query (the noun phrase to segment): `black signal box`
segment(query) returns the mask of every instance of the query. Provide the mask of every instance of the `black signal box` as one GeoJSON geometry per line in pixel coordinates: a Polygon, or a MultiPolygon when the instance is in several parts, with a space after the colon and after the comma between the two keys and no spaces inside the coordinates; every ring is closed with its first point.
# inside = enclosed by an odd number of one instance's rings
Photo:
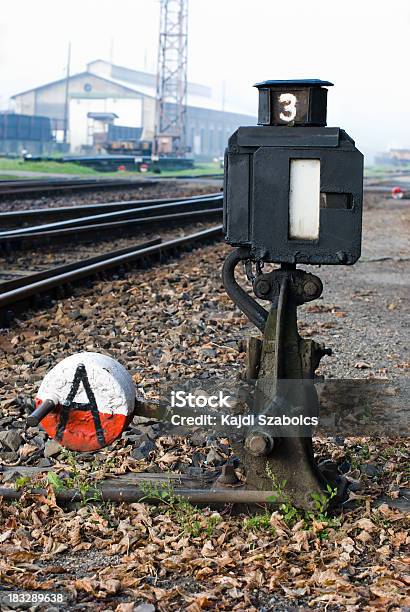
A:
{"type": "Polygon", "coordinates": [[[352,264],[360,257],[363,189],[363,157],[350,136],[342,128],[326,127],[326,102],[328,81],[313,80],[267,81],[256,85],[259,91],[259,126],[239,128],[229,139],[225,157],[224,224],[226,240],[231,245],[249,247],[251,258],[263,262],[327,264],[352,264]]]}

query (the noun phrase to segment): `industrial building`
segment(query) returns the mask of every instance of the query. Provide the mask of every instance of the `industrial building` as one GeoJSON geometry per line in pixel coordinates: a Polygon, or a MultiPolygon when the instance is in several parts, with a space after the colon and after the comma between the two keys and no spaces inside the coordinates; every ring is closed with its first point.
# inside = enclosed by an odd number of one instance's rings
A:
{"type": "MultiPolygon", "coordinates": [[[[140,128],[142,141],[153,142],[155,130],[156,95],[156,75],[119,66],[103,60],[96,60],[87,64],[85,71],[17,94],[12,97],[16,112],[27,115],[39,115],[49,117],[56,140],[61,142],[66,127],[71,152],[82,153],[99,150],[98,143],[102,141],[102,136],[114,127],[140,128]]],[[[221,111],[221,102],[214,101],[210,87],[188,82],[187,95],[186,140],[189,152],[196,158],[206,160],[222,155],[229,135],[240,125],[256,125],[256,117],[233,112],[221,111]]]]}

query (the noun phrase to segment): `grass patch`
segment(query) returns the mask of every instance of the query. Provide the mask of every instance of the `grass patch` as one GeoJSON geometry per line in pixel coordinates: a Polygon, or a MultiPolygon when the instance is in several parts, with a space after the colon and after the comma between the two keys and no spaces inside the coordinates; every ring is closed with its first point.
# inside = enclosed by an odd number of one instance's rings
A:
{"type": "MultiPolygon", "coordinates": [[[[156,178],[160,177],[169,178],[180,177],[193,175],[219,174],[223,177],[223,172],[218,163],[205,163],[197,164],[194,168],[182,170],[155,172],[151,171],[144,173],[139,173],[136,171],[121,171],[103,172],[72,162],[60,163],[56,161],[24,161],[20,159],[16,159],[0,158],[0,172],[17,171],[35,172],[47,174],[83,175],[101,178],[110,178],[114,177],[119,178],[146,178],[144,177],[156,178]]],[[[4,180],[14,180],[21,177],[6,174],[1,176],[4,180]]]]}
{"type": "Polygon", "coordinates": [[[266,512],[263,514],[257,515],[244,519],[243,525],[245,530],[250,531],[256,532],[260,530],[266,530],[271,531],[273,535],[275,532],[274,528],[270,524],[270,519],[271,515],[266,512]]]}
{"type": "Polygon", "coordinates": [[[4,174],[0,173],[0,180],[3,181],[9,181],[22,180],[26,180],[30,177],[23,177],[17,176],[13,174],[4,174]]]}
{"type": "Polygon", "coordinates": [[[62,163],[51,161],[41,161],[37,162],[31,161],[26,162],[20,159],[16,159],[0,158],[0,171],[21,171],[45,173],[72,174],[87,174],[85,175],[95,174],[94,170],[88,168],[75,163],[62,163]]]}
{"type": "MultiPolygon", "coordinates": [[[[167,171],[161,171],[160,176],[183,176],[198,175],[215,174],[219,174],[223,177],[223,168],[220,167],[219,163],[209,162],[211,163],[200,163],[196,164],[193,168],[183,170],[167,171]]],[[[148,175],[158,176],[158,174],[153,172],[147,172],[148,175]]]]}

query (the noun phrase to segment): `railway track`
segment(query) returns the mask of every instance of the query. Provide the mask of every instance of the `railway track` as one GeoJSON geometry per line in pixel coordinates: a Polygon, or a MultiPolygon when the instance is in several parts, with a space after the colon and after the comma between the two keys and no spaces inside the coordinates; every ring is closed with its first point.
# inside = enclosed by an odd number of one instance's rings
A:
{"type": "Polygon", "coordinates": [[[40,194],[63,193],[68,194],[78,192],[83,192],[130,189],[157,185],[159,181],[174,180],[185,180],[189,181],[208,180],[222,180],[222,174],[194,174],[179,176],[160,176],[153,178],[143,178],[127,179],[123,178],[113,179],[98,178],[76,179],[57,179],[53,178],[47,179],[32,179],[8,180],[0,181],[0,199],[8,199],[11,197],[28,198],[40,194]]]}
{"type": "Polygon", "coordinates": [[[157,179],[104,179],[98,178],[76,179],[54,179],[44,179],[5,181],[0,181],[0,199],[6,199],[12,197],[18,196],[19,198],[30,197],[40,193],[45,194],[57,192],[62,193],[68,193],[82,191],[91,191],[115,190],[135,188],[150,186],[157,184],[157,179]]]}
{"type": "Polygon", "coordinates": [[[380,185],[372,185],[365,188],[364,191],[366,193],[370,193],[377,194],[383,196],[391,197],[392,189],[398,186],[404,189],[403,199],[410,199],[410,195],[404,190],[408,189],[409,185],[399,183],[395,184],[392,183],[390,186],[380,185]]]}
{"type": "Polygon", "coordinates": [[[124,249],[113,251],[79,261],[26,275],[1,283],[0,288],[0,326],[8,325],[16,313],[38,303],[38,297],[43,294],[47,294],[56,289],[60,291],[63,286],[71,285],[80,280],[89,279],[96,275],[113,269],[120,268],[137,262],[160,261],[165,257],[184,248],[218,238],[222,235],[222,226],[218,225],[202,231],[196,232],[162,242],[162,239],[156,239],[140,244],[135,244],[124,249]]]}
{"type": "MultiPolygon", "coordinates": [[[[106,204],[100,206],[98,214],[80,217],[71,215],[76,214],[76,208],[68,207],[63,209],[68,218],[50,223],[5,230],[0,233],[0,248],[7,251],[17,247],[25,247],[34,243],[57,240],[83,239],[88,237],[95,238],[100,236],[105,232],[126,232],[134,231],[138,227],[147,227],[148,225],[179,224],[201,219],[222,217],[222,195],[218,194],[206,196],[202,196],[175,201],[160,200],[125,202],[125,209],[122,202],[113,203],[108,205],[113,211],[106,213],[101,211],[106,204]]],[[[40,211],[26,211],[36,213],[40,211]]],[[[83,211],[88,207],[82,207],[83,211]]],[[[12,213],[14,219],[16,213],[12,213]]],[[[11,213],[2,213],[8,215],[11,213]]]]}
{"type": "Polygon", "coordinates": [[[84,217],[95,214],[95,215],[122,210],[154,206],[179,202],[199,202],[206,200],[210,202],[214,200],[222,202],[222,195],[218,193],[184,197],[178,196],[167,198],[161,198],[140,200],[129,200],[88,204],[72,206],[49,207],[0,212],[0,228],[15,227],[19,227],[31,223],[46,223],[55,220],[63,220],[84,217]]]}
{"type": "Polygon", "coordinates": [[[371,193],[381,195],[391,196],[393,187],[399,187],[403,189],[403,199],[410,199],[409,190],[410,188],[409,173],[398,173],[380,177],[367,177],[364,181],[364,193],[371,193]]]}

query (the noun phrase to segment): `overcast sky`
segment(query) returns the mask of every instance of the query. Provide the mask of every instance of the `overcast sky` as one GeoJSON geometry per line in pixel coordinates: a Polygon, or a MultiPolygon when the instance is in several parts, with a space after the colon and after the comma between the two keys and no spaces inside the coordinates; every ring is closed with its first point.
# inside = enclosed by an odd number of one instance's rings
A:
{"type": "MultiPolygon", "coordinates": [[[[222,81],[226,83],[226,108],[256,114],[257,96],[251,85],[264,79],[313,77],[332,81],[336,86],[330,89],[328,99],[328,124],[344,127],[366,155],[391,147],[410,148],[410,97],[409,56],[410,0],[279,0],[189,0],[189,79],[212,86],[216,95],[222,99],[222,81]]],[[[111,54],[115,63],[137,69],[155,71],[159,20],[159,0],[2,0],[0,15],[0,109],[7,108],[9,97],[17,92],[64,77],[68,40],[72,42],[72,73],[84,70],[86,62],[97,58],[110,59],[111,54]]]]}

